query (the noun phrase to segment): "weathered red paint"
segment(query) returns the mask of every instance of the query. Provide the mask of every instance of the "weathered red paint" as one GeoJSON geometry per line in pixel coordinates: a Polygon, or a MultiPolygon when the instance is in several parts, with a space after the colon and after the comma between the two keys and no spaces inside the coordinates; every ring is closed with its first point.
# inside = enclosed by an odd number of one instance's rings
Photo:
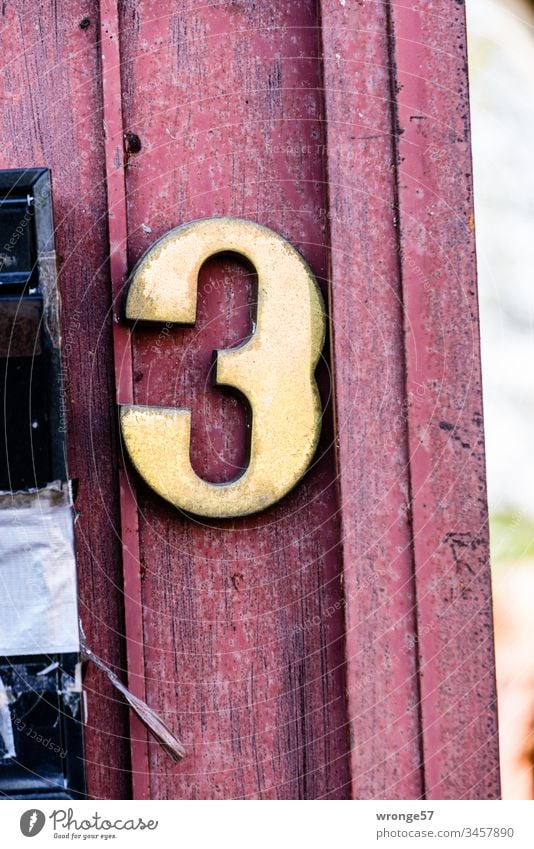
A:
{"type": "MultiPolygon", "coordinates": [[[[155,746],[151,752],[151,792],[156,797],[332,798],[348,794],[347,753],[342,656],[341,565],[339,556],[334,461],[326,419],[321,457],[302,485],[282,503],[260,515],[232,522],[203,522],[184,517],[140,486],[140,544],[145,566],[143,589],[148,702],[161,710],[188,748],[187,761],[174,768],[155,746]]],[[[326,278],[326,252],[321,209],[327,206],[321,160],[314,148],[322,145],[320,77],[314,3],[277,2],[252,8],[247,4],[208,5],[147,2],[123,4],[121,19],[125,129],[139,135],[143,147],[127,168],[130,265],[160,234],[185,221],[218,213],[254,219],[280,232],[302,251],[320,279],[326,278]]],[[[206,387],[213,348],[236,344],[247,331],[247,293],[239,294],[238,276],[227,263],[213,260],[201,274],[199,318],[195,329],[135,328],[133,338],[136,403],[192,406],[194,418],[193,461],[200,473],[215,481],[228,474],[228,464],[239,465],[243,439],[229,399],[223,408],[219,393],[206,387]]]]}
{"type": "Polygon", "coordinates": [[[435,0],[427,14],[420,11],[418,3],[394,0],[391,13],[398,130],[398,199],[402,260],[401,270],[405,321],[407,404],[417,601],[425,788],[427,798],[490,798],[499,796],[498,750],[488,538],[471,168],[464,9],[463,3],[435,0]]]}
{"type": "MultiPolygon", "coordinates": [[[[65,380],[70,475],[79,479],[76,532],[81,617],[90,646],[120,673],[125,669],[122,635],[124,631],[117,469],[118,447],[115,425],[110,307],[111,301],[107,260],[106,193],[102,123],[101,71],[98,44],[98,3],[93,0],[60,0],[52,4],[37,0],[18,0],[3,6],[0,21],[1,168],[44,166],[51,167],[62,313],[63,361],[65,380]],[[87,17],[91,25],[83,31],[78,24],[87,17]]],[[[131,793],[126,708],[104,675],[89,666],[84,682],[88,711],[85,731],[89,793],[99,798],[125,798],[131,793]]]]}
{"type": "Polygon", "coordinates": [[[396,231],[394,118],[390,86],[390,47],[387,3],[341,4],[335,0],[324,0],[321,4],[327,137],[326,156],[329,191],[329,241],[331,249],[333,359],[345,591],[347,708],[351,739],[352,796],[356,798],[415,798],[423,795],[415,619],[415,593],[408,476],[409,463],[406,436],[402,308],[396,231]]]}
{"type": "MultiPolygon", "coordinates": [[[[82,614],[92,647],[121,669],[120,637],[125,629],[129,684],[164,716],[189,749],[187,759],[175,766],[132,720],[133,796],[161,798],[489,798],[498,794],[496,734],[470,173],[463,6],[434,0],[420,12],[411,0],[344,4],[336,0],[237,0],[204,4],[155,0],[56,3],[53,17],[45,4],[19,0],[6,8],[2,76],[5,167],[45,164],[53,168],[64,308],[71,473],[80,477],[78,539],[82,614]],[[118,401],[192,406],[194,425],[192,459],[198,472],[213,480],[230,479],[244,462],[245,409],[208,386],[211,349],[235,344],[249,332],[253,272],[229,258],[211,260],[201,272],[197,327],[126,328],[119,321],[118,301],[127,271],[157,237],[186,220],[218,214],[239,215],[272,227],[300,248],[331,302],[331,361],[319,370],[323,396],[332,389],[318,462],[292,495],[264,514],[218,525],[182,516],[151,493],[119,459],[112,381],[112,337],[118,401]],[[117,541],[120,482],[125,624],[120,609],[121,576],[117,541]],[[142,149],[123,160],[122,133],[137,133],[142,149]]],[[[96,672],[89,675],[88,777],[91,794],[110,798],[129,795],[126,714],[96,672]]]]}
{"type": "MultiPolygon", "coordinates": [[[[108,214],[109,258],[113,305],[113,332],[116,396],[117,405],[133,402],[132,354],[128,329],[121,320],[121,302],[128,269],[127,258],[127,231],[124,165],[124,134],[122,120],[122,108],[118,19],[116,0],[100,0],[100,13],[103,108],[108,214]]],[[[132,692],[144,701],[146,697],[144,643],[143,631],[138,517],[134,483],[130,482],[121,463],[118,470],[120,490],[120,506],[126,653],[128,668],[128,683],[132,692]]],[[[144,799],[150,798],[147,730],[132,710],[129,717],[132,772],[132,790],[135,798],[144,799]]]]}

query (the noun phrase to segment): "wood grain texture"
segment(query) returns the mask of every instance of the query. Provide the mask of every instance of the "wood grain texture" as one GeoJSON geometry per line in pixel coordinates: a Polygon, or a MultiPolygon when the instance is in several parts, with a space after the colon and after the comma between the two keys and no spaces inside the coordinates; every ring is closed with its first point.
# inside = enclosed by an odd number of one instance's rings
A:
{"type": "MultiPolygon", "coordinates": [[[[332,432],[327,415],[318,462],[297,489],[279,505],[253,518],[216,524],[186,518],[140,487],[140,520],[148,700],[172,724],[189,751],[186,760],[175,768],[151,746],[152,796],[159,798],[335,798],[349,795],[344,699],[342,597],[332,432]]],[[[249,218],[280,232],[302,252],[325,287],[327,264],[323,210],[326,204],[322,152],[322,102],[315,2],[254,4],[246,1],[206,5],[145,1],[121,4],[125,130],[139,136],[142,150],[129,158],[127,173],[130,263],[169,228],[196,218],[223,214],[249,218]]],[[[212,348],[234,345],[249,332],[253,271],[228,259],[210,261],[201,272],[199,318],[194,329],[136,327],[133,335],[136,402],[193,407],[192,462],[210,480],[229,479],[243,463],[244,411],[236,399],[211,390],[208,379],[212,348]]],[[[328,377],[324,363],[320,380],[327,394],[328,377]]]]}
{"type": "MultiPolygon", "coordinates": [[[[492,798],[498,795],[498,766],[485,490],[463,6],[460,2],[432,0],[421,13],[413,0],[346,3],[330,0],[232,0],[202,4],[187,0],[119,0],[119,18],[123,129],[118,116],[108,141],[108,167],[122,172],[121,131],[129,133],[124,173],[127,193],[128,257],[111,227],[114,296],[126,271],[158,237],[185,221],[215,215],[241,216],[273,228],[301,250],[331,301],[333,375],[326,355],[318,374],[325,410],[322,441],[314,467],[290,496],[258,517],[217,524],[186,517],[161,501],[131,473],[121,478],[141,555],[123,561],[140,594],[129,638],[140,645],[131,677],[144,657],[143,692],[187,746],[187,758],[176,766],[150,741],[149,774],[138,781],[133,793],[160,798],[492,798]]],[[[105,180],[102,85],[120,113],[119,74],[101,75],[102,49],[98,6],[116,14],[115,3],[17,0],[2,7],[1,32],[2,167],[46,165],[53,171],[71,475],[80,479],[77,532],[81,612],[89,643],[123,678],[125,672],[118,461],[106,213],[114,210],[118,180],[105,180]]],[[[192,462],[197,472],[212,481],[230,480],[246,463],[247,410],[239,398],[212,389],[211,350],[236,345],[252,331],[255,269],[229,255],[207,261],[200,275],[197,325],[187,329],[166,325],[134,328],[131,369],[117,370],[119,400],[193,408],[192,462]]],[[[89,710],[86,739],[89,792],[100,799],[130,796],[128,713],[103,677],[92,669],[85,681],[89,710]]],[[[124,354],[128,335],[123,327],[115,335],[124,354]]]]}
{"type": "Polygon", "coordinates": [[[498,747],[480,364],[464,8],[463,3],[435,0],[422,11],[418,3],[392,0],[391,36],[394,59],[398,148],[398,198],[407,370],[407,411],[409,434],[414,546],[417,580],[417,601],[426,793],[428,798],[495,798],[499,796],[498,747]]]}
{"type": "MultiPolygon", "coordinates": [[[[70,476],[79,478],[79,493],[76,505],[80,512],[76,528],[80,613],[90,645],[120,673],[124,672],[120,542],[117,517],[116,436],[112,363],[109,278],[107,270],[106,193],[105,189],[99,64],[97,3],[74,0],[53,3],[21,0],[3,5],[0,26],[1,51],[0,80],[2,146],[0,167],[46,166],[51,168],[62,309],[63,359],[65,374],[70,476]],[[92,24],[84,31],[78,24],[87,16],[92,24]]],[[[96,669],[89,669],[84,684],[88,702],[88,721],[85,736],[89,793],[100,798],[125,798],[130,794],[126,711],[110,684],[96,669]]]]}
{"type": "Polygon", "coordinates": [[[333,352],[335,372],[336,440],[338,453],[344,566],[348,716],[351,733],[351,777],[353,798],[417,798],[424,792],[420,745],[419,684],[417,670],[414,571],[411,540],[409,469],[406,422],[401,292],[397,243],[394,174],[395,148],[389,53],[387,2],[342,5],[336,0],[324,0],[321,5],[327,133],[327,159],[330,203],[328,213],[331,249],[333,352]]]}
{"type": "MultiPolygon", "coordinates": [[[[133,402],[133,368],[129,329],[122,320],[122,304],[128,268],[125,169],[125,136],[122,117],[122,89],[118,9],[116,0],[100,0],[100,51],[103,101],[102,108],[105,157],[110,284],[112,297],[113,335],[113,353],[117,405],[133,402]]],[[[135,488],[128,483],[123,456],[118,468],[120,495],[120,521],[124,599],[124,619],[128,684],[133,695],[143,703],[146,699],[139,537],[139,527],[135,488]]],[[[136,711],[129,711],[129,729],[132,775],[132,794],[135,799],[149,799],[148,733],[136,711]]]]}

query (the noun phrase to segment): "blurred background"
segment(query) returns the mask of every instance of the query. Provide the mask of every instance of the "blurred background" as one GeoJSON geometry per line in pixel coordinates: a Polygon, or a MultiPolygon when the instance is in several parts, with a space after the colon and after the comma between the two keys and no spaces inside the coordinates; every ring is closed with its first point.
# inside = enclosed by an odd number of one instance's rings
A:
{"type": "Polygon", "coordinates": [[[534,167],[534,2],[530,0],[466,0],[468,25],[479,286],[492,567],[495,615],[498,693],[503,797],[509,799],[534,799],[534,167]]]}

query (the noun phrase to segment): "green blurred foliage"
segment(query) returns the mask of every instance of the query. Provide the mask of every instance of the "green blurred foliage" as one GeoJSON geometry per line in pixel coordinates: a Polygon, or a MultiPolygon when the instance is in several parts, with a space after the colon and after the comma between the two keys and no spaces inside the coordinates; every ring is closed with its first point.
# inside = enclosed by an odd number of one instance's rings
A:
{"type": "Polygon", "coordinates": [[[534,520],[516,509],[508,509],[490,515],[491,560],[494,566],[505,562],[521,561],[527,559],[534,559],[534,520]]]}

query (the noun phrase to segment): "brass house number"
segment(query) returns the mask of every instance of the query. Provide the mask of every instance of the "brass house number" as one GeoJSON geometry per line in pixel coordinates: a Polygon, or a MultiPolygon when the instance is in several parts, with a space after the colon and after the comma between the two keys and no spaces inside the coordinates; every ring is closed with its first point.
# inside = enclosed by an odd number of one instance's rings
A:
{"type": "Polygon", "coordinates": [[[234,252],[247,258],[257,270],[258,284],[256,328],[241,346],[216,352],[215,384],[237,389],[248,399],[252,412],[249,465],[238,478],[220,485],[198,477],[190,462],[191,410],[135,405],[120,407],[122,437],[135,468],[153,490],[178,508],[199,516],[225,518],[244,516],[265,509],[286,495],[306,472],[316,451],[321,427],[321,405],[314,374],[325,339],[325,309],[317,281],[301,256],[284,238],[261,225],[235,218],[213,218],[188,223],[169,232],[149,249],[132,272],[126,304],[126,317],[133,321],[170,322],[194,326],[196,315],[198,273],[205,260],[222,252],[234,252]]]}

